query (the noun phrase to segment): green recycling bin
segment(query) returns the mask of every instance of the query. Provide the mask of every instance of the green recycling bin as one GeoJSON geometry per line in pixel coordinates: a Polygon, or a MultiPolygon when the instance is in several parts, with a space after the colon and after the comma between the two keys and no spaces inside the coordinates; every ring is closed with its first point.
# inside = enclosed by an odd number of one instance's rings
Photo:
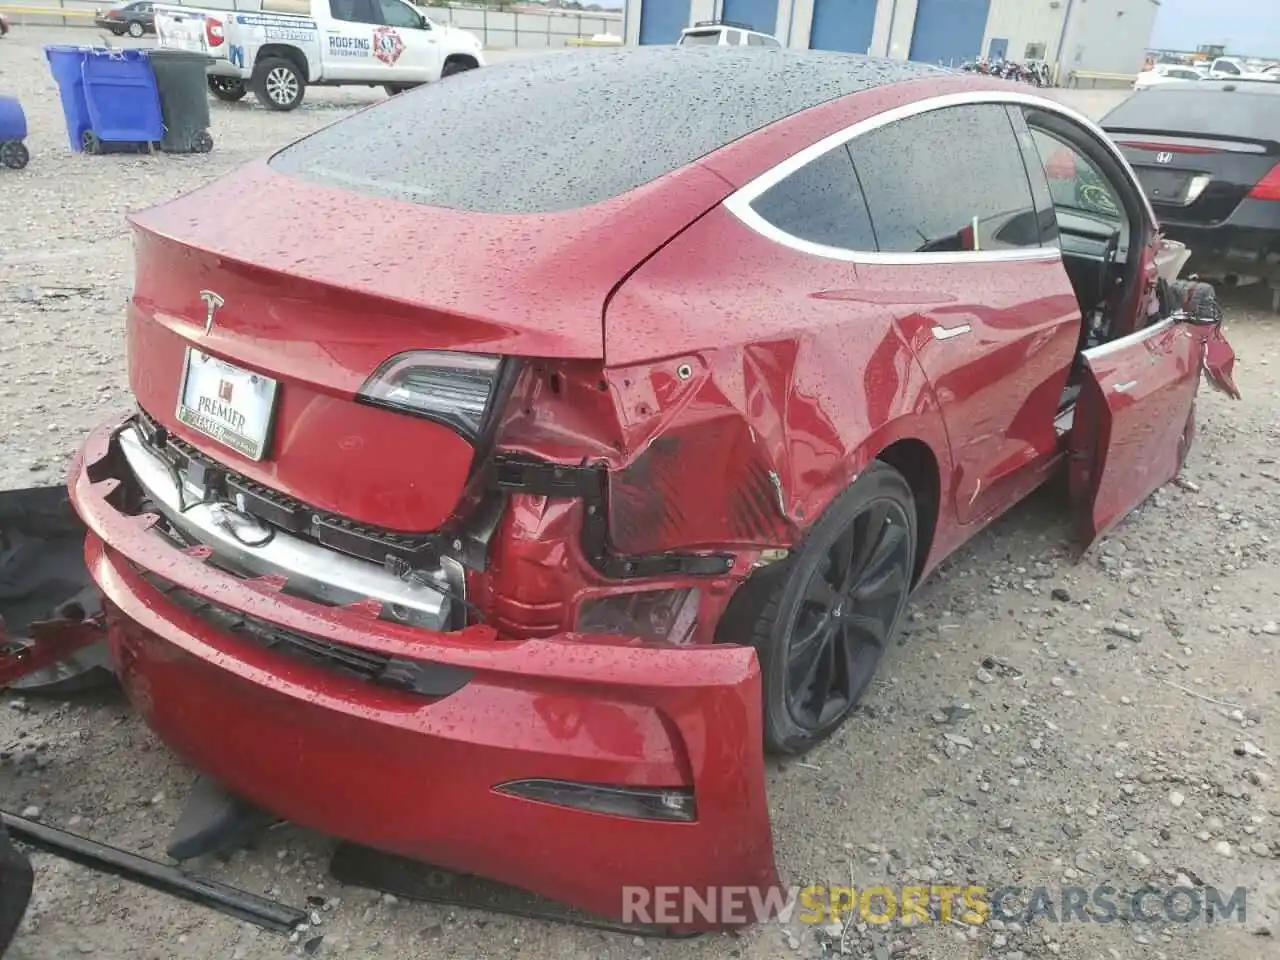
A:
{"type": "Polygon", "coordinates": [[[156,79],[164,125],[164,133],[160,145],[162,151],[174,153],[206,153],[213,148],[213,140],[209,132],[210,118],[207,90],[206,68],[213,60],[206,55],[190,51],[169,49],[152,49],[147,55],[156,79]]]}

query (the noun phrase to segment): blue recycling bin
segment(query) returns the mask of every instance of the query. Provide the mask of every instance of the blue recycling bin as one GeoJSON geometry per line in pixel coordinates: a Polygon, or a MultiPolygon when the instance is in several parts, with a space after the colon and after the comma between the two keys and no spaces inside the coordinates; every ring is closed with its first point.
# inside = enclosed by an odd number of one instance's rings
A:
{"type": "Polygon", "coordinates": [[[106,152],[113,144],[148,146],[161,140],[164,132],[159,94],[154,73],[143,51],[82,47],[54,46],[45,48],[51,71],[59,87],[70,145],[73,150],[93,153],[106,152]]]}
{"type": "Polygon", "coordinates": [[[87,47],[59,46],[48,46],[45,50],[52,74],[58,86],[69,141],[71,149],[78,152],[82,149],[82,135],[92,127],[84,91],[82,69],[87,47]]]}
{"type": "Polygon", "coordinates": [[[29,160],[29,154],[24,142],[28,132],[25,114],[20,103],[15,97],[0,95],[0,166],[12,169],[20,169],[26,166],[29,160]]]}

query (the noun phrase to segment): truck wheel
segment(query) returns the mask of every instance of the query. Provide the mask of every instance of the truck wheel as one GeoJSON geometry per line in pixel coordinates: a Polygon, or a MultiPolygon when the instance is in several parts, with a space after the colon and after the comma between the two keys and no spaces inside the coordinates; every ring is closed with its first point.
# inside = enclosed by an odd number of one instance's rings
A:
{"type": "Polygon", "coordinates": [[[457,57],[459,58],[451,58],[444,64],[441,75],[442,79],[477,67],[478,65],[475,61],[469,58],[457,57]]]}
{"type": "Polygon", "coordinates": [[[305,80],[291,61],[280,57],[266,57],[259,61],[254,69],[252,80],[253,92],[260,103],[266,108],[277,111],[291,111],[302,103],[305,92],[305,80]]]}
{"type": "Polygon", "coordinates": [[[226,102],[237,102],[244,98],[248,91],[243,79],[228,77],[212,76],[207,79],[208,89],[216,98],[226,102]]]}
{"type": "Polygon", "coordinates": [[[0,142],[0,165],[12,169],[21,169],[27,166],[30,158],[28,149],[23,142],[14,140],[0,142]]]}

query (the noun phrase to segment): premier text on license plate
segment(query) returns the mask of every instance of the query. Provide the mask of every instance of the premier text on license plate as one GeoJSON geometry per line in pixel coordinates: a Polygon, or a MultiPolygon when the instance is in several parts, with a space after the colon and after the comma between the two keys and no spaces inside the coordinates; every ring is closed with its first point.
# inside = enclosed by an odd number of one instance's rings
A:
{"type": "Polygon", "coordinates": [[[274,379],[248,371],[189,347],[176,416],[180,422],[253,460],[260,460],[264,456],[272,422],[277,385],[274,379]]]}

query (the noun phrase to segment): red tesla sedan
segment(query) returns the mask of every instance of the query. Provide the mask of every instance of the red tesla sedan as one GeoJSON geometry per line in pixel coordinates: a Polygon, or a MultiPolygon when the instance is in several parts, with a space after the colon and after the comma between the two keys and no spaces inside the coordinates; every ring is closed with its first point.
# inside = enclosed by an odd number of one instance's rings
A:
{"type": "Polygon", "coordinates": [[[515,884],[605,915],[620,913],[622,885],[767,886],[776,882],[761,749],[798,753],[830,735],[856,706],[896,630],[910,591],[949,553],[1060,469],[1067,469],[1085,547],[1178,471],[1192,436],[1201,374],[1232,394],[1231,354],[1212,309],[1184,310],[1167,295],[1168,254],[1142,190],[1120,152],[1086,119],[1019,86],[906,63],[810,51],[695,48],[636,48],[537,58],[460,76],[358,112],[212,185],[134,217],[137,281],[127,315],[129,374],[139,410],[93,434],[72,471],[73,500],[90,529],[86,557],[105,598],[113,656],[134,705],[171,748],[228,791],[280,817],[376,848],[515,884]]]}

